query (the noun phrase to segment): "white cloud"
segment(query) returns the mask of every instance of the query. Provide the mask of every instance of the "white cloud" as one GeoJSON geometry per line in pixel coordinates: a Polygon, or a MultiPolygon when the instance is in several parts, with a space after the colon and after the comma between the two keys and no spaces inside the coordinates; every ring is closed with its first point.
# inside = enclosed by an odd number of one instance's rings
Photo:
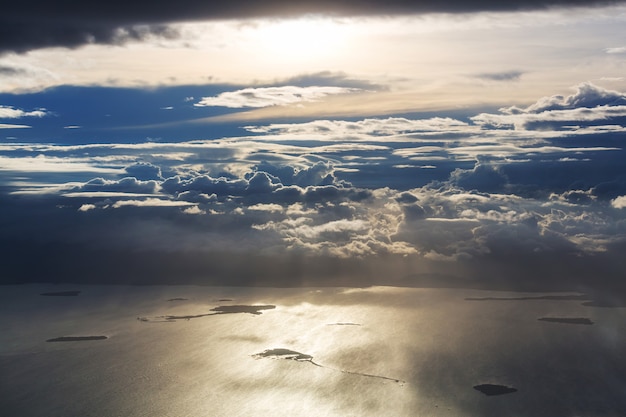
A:
{"type": "Polygon", "coordinates": [[[12,107],[13,106],[6,106],[0,105],[0,119],[14,119],[26,117],[43,117],[47,115],[46,109],[40,109],[32,111],[26,111],[12,107]]]}
{"type": "Polygon", "coordinates": [[[606,53],[611,54],[621,54],[626,53],[626,46],[622,46],[624,47],[614,47],[606,48],[605,51],[606,53]]]}
{"type": "Polygon", "coordinates": [[[62,195],[69,198],[91,198],[95,199],[110,198],[118,198],[141,197],[151,197],[155,195],[151,193],[150,194],[140,193],[108,191],[88,191],[86,192],[64,192],[62,195]]]}
{"type": "Polygon", "coordinates": [[[183,213],[193,215],[199,215],[206,214],[206,211],[205,211],[194,205],[194,206],[189,207],[184,209],[183,212],[183,213]]]}
{"type": "Polygon", "coordinates": [[[500,109],[501,112],[507,114],[532,113],[539,113],[550,110],[570,110],[582,108],[593,108],[607,106],[621,106],[626,105],[626,94],[613,90],[606,89],[595,85],[590,82],[586,82],[573,87],[577,91],[569,96],[555,95],[541,98],[535,103],[523,109],[514,106],[500,109]]]}
{"type": "Polygon", "coordinates": [[[548,110],[537,113],[501,114],[487,114],[485,113],[472,117],[471,120],[478,125],[488,128],[514,128],[520,130],[524,130],[528,128],[531,123],[570,122],[590,122],[601,121],[613,118],[622,117],[626,117],[626,105],[620,106],[601,106],[594,108],[592,112],[587,108],[580,108],[561,110],[548,110]]]}
{"type": "Polygon", "coordinates": [[[8,124],[6,124],[0,123],[0,129],[18,129],[31,128],[31,126],[27,125],[8,124]]]}
{"type": "Polygon", "coordinates": [[[353,139],[370,140],[374,137],[381,138],[389,136],[396,140],[399,135],[419,134],[427,136],[448,133],[463,132],[469,127],[467,123],[455,119],[438,117],[423,119],[392,118],[369,118],[358,121],[326,120],[318,120],[310,122],[287,124],[273,124],[262,126],[245,126],[246,130],[256,133],[274,134],[281,135],[288,139],[295,137],[333,138],[338,136],[347,137],[353,139]]]}
{"type": "Polygon", "coordinates": [[[582,123],[595,122],[626,117],[626,94],[617,91],[605,89],[589,83],[582,83],[575,87],[577,92],[568,96],[556,95],[542,98],[535,103],[525,108],[521,108],[514,106],[500,109],[500,114],[483,113],[470,118],[475,124],[485,129],[510,129],[523,130],[531,128],[532,124],[554,124],[562,128],[570,127],[572,133],[576,133],[580,126],[565,126],[559,122],[582,123]]]}
{"type": "Polygon", "coordinates": [[[157,181],[152,180],[146,181],[141,181],[134,177],[126,177],[119,180],[110,180],[98,177],[91,180],[80,186],[72,188],[72,192],[112,192],[129,193],[152,194],[156,193],[160,187],[157,181]]]}
{"type": "MultiPolygon", "coordinates": [[[[291,253],[337,256],[344,258],[392,254],[441,261],[486,257],[512,246],[519,254],[565,250],[569,253],[598,253],[625,239],[626,225],[621,212],[607,207],[626,208],[625,185],[614,179],[623,162],[618,133],[625,129],[620,114],[626,106],[619,103],[623,94],[586,86],[568,97],[548,99],[526,109],[509,108],[499,114],[483,115],[473,124],[450,118],[368,118],[361,120],[328,120],[249,127],[256,135],[192,142],[62,146],[45,144],[3,144],[0,162],[4,185],[33,189],[37,172],[57,183],[55,191],[70,198],[63,202],[75,213],[96,208],[134,206],[138,209],[115,212],[130,225],[140,218],[146,230],[155,222],[191,247],[282,254],[291,253]],[[525,118],[538,121],[568,119],[580,114],[590,120],[609,116],[612,122],[593,126],[567,124],[558,131],[527,131],[522,119],[519,131],[493,129],[485,120],[491,117],[525,118]],[[155,206],[179,207],[162,217],[155,206]],[[95,167],[110,170],[93,176],[95,167]],[[574,107],[591,103],[601,103],[594,107],[574,107]],[[66,175],[45,175],[49,172],[66,175]]],[[[134,240],[148,246],[156,244],[138,234],[134,240]]]]}
{"type": "Polygon", "coordinates": [[[26,157],[10,157],[0,156],[0,171],[6,170],[30,172],[45,172],[70,173],[72,172],[118,174],[120,170],[114,168],[90,164],[87,159],[83,158],[61,157],[49,156],[42,154],[35,157],[30,156],[26,157]]]}
{"type": "Polygon", "coordinates": [[[248,210],[259,211],[276,213],[277,212],[281,212],[283,211],[283,207],[281,205],[277,204],[269,203],[271,204],[264,204],[260,203],[258,204],[252,205],[248,207],[248,210]]]}
{"type": "Polygon", "coordinates": [[[198,107],[215,106],[234,108],[257,108],[273,106],[283,106],[307,102],[317,101],[327,96],[331,95],[352,93],[362,91],[361,89],[329,86],[315,86],[309,87],[287,86],[269,87],[247,88],[240,90],[229,92],[225,92],[213,97],[204,97],[199,102],[193,105],[198,107]]]}
{"type": "Polygon", "coordinates": [[[626,196],[621,196],[616,198],[611,201],[611,206],[615,208],[620,209],[626,208],[626,196]]]}
{"type": "Polygon", "coordinates": [[[111,207],[114,208],[118,208],[127,206],[144,207],[181,207],[194,206],[194,203],[192,203],[181,201],[176,201],[154,198],[148,198],[143,200],[120,200],[115,202],[111,207]]]}

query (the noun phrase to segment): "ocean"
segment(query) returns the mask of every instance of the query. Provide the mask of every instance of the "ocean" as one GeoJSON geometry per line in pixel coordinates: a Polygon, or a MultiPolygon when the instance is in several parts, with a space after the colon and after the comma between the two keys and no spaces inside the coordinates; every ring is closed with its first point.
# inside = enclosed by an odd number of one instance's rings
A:
{"type": "Polygon", "coordinates": [[[458,289],[380,287],[358,288],[259,288],[242,287],[80,285],[27,284],[0,288],[0,414],[13,417],[124,416],[291,416],[447,416],[626,416],[626,307],[597,306],[582,293],[528,293],[458,289]],[[482,385],[506,388],[503,393],[489,396],[479,390],[482,385]]]}

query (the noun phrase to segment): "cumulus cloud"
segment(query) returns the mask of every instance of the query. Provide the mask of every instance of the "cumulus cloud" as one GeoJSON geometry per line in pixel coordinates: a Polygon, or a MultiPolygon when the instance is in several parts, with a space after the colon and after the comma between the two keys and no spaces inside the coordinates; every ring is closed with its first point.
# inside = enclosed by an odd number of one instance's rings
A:
{"type": "MultiPolygon", "coordinates": [[[[625,119],[613,115],[606,119],[612,124],[563,126],[558,130],[528,130],[523,122],[516,131],[495,128],[487,123],[488,114],[469,122],[448,118],[386,118],[355,121],[329,120],[250,127],[256,135],[193,142],[98,145],[5,144],[0,162],[0,175],[6,190],[28,191],[48,186],[47,193],[19,195],[0,207],[4,239],[12,242],[16,237],[68,241],[91,248],[93,236],[99,236],[98,244],[128,254],[140,251],[181,255],[174,270],[188,268],[205,277],[208,264],[222,272],[240,267],[242,281],[251,280],[240,259],[267,256],[266,266],[284,261],[297,271],[300,265],[350,265],[350,271],[362,271],[376,262],[388,262],[404,274],[429,265],[436,272],[455,270],[482,279],[513,276],[520,282],[544,274],[551,265],[564,265],[583,277],[582,259],[597,267],[622,271],[617,254],[626,242],[626,175],[621,138],[625,119]],[[46,204],[53,208],[41,222],[36,214],[46,204]]],[[[559,112],[580,112],[591,120],[620,112],[622,94],[590,85],[580,87],[573,95],[548,98],[526,108],[506,110],[492,116],[546,118],[559,112]]],[[[556,275],[570,277],[569,273],[555,270],[556,275]]]]}
{"type": "Polygon", "coordinates": [[[509,182],[506,176],[499,169],[497,165],[477,163],[473,169],[467,170],[458,169],[452,172],[450,176],[450,182],[466,190],[481,190],[491,192],[502,192],[509,182]]]}
{"type": "Polygon", "coordinates": [[[542,98],[535,103],[527,107],[522,109],[515,107],[504,108],[500,111],[506,114],[531,113],[539,113],[554,110],[571,110],[579,108],[591,108],[605,106],[622,106],[626,105],[626,94],[617,91],[605,89],[588,82],[582,83],[575,87],[576,92],[568,96],[556,95],[542,98]]]}
{"type": "Polygon", "coordinates": [[[183,213],[193,215],[201,215],[206,214],[206,211],[205,211],[194,205],[195,206],[188,207],[184,209],[183,208],[183,213]]]}
{"type": "Polygon", "coordinates": [[[283,86],[279,87],[268,87],[250,88],[229,92],[225,92],[213,97],[205,97],[193,106],[202,107],[216,106],[234,108],[257,108],[273,106],[280,106],[291,105],[306,102],[317,101],[329,95],[344,94],[357,92],[362,90],[355,88],[351,88],[331,86],[312,86],[308,87],[290,86],[283,86]]]}
{"type": "Polygon", "coordinates": [[[176,196],[177,199],[180,200],[197,203],[209,203],[217,201],[218,198],[216,194],[212,194],[210,195],[196,191],[195,189],[191,191],[186,191],[178,193],[176,196]]]}
{"type": "MultiPolygon", "coordinates": [[[[589,83],[584,83],[577,86],[574,94],[568,96],[556,95],[542,98],[535,103],[525,108],[513,106],[500,109],[500,114],[493,114],[483,113],[470,118],[475,124],[485,129],[540,129],[550,125],[553,130],[562,129],[575,123],[590,124],[601,122],[605,124],[611,120],[619,120],[626,117],[626,94],[616,91],[605,89],[589,83]]],[[[573,125],[575,129],[581,127],[573,125]]]]}
{"type": "Polygon", "coordinates": [[[268,203],[270,204],[257,203],[259,204],[252,205],[248,207],[248,210],[262,211],[269,212],[279,212],[283,211],[284,207],[278,204],[268,203]]]}
{"type": "Polygon", "coordinates": [[[0,119],[14,119],[26,117],[43,117],[48,114],[45,109],[41,109],[29,111],[23,111],[25,110],[15,108],[11,106],[6,106],[0,105],[0,119]]]}
{"type": "Polygon", "coordinates": [[[292,209],[285,212],[283,219],[275,218],[265,223],[258,223],[251,226],[257,230],[276,233],[288,250],[298,253],[318,253],[342,258],[386,254],[403,254],[416,253],[415,249],[406,243],[391,237],[396,231],[399,224],[400,210],[396,207],[385,207],[384,199],[369,199],[367,204],[356,202],[343,202],[338,204],[331,200],[323,207],[319,207],[314,212],[310,211],[304,212],[292,209]]]}
{"type": "Polygon", "coordinates": [[[109,180],[99,177],[91,180],[79,186],[74,187],[70,190],[73,192],[106,192],[152,194],[155,193],[159,190],[159,184],[155,181],[141,181],[134,177],[126,177],[119,180],[109,180]]]}
{"type": "Polygon", "coordinates": [[[611,201],[611,206],[615,208],[620,209],[626,208],[626,196],[621,196],[616,198],[611,201]]]}

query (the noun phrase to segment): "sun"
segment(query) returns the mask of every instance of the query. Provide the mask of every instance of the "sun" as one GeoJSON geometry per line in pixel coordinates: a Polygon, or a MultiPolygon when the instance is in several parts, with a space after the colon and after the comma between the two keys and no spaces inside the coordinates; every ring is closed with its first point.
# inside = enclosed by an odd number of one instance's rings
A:
{"type": "Polygon", "coordinates": [[[267,21],[260,23],[256,26],[254,35],[262,53],[268,57],[282,63],[289,62],[315,61],[331,59],[341,54],[346,45],[349,33],[347,25],[335,19],[309,17],[311,18],[286,19],[267,21]]]}

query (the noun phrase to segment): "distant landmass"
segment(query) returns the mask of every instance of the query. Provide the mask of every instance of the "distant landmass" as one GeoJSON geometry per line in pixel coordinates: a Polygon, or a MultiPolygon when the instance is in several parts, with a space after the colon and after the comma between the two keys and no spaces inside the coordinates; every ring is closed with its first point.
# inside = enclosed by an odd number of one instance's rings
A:
{"type": "Polygon", "coordinates": [[[583,294],[581,295],[553,295],[533,296],[511,297],[469,297],[464,300],[471,301],[515,301],[538,300],[557,300],[561,301],[574,300],[588,300],[590,299],[588,295],[583,294]]]}
{"type": "Polygon", "coordinates": [[[64,297],[73,296],[77,296],[82,292],[80,291],[60,291],[58,292],[48,292],[42,293],[39,295],[44,296],[60,296],[64,297]]]}
{"type": "Polygon", "coordinates": [[[538,319],[540,321],[552,322],[559,323],[570,324],[574,324],[591,325],[595,323],[588,318],[571,318],[549,317],[543,317],[538,319]]]}

